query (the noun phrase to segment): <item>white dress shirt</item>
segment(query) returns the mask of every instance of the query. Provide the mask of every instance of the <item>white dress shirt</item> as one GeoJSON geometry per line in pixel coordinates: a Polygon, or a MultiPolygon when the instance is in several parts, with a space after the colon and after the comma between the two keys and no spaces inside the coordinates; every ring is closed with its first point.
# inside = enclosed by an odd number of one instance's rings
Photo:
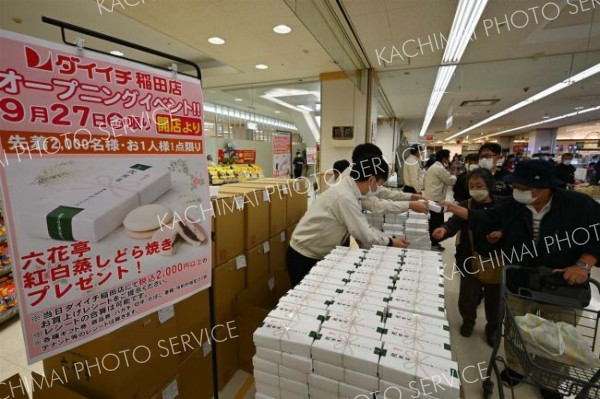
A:
{"type": "Polygon", "coordinates": [[[434,201],[439,201],[446,200],[446,198],[448,187],[453,186],[456,182],[456,176],[451,175],[441,162],[436,161],[427,171],[425,175],[425,193],[426,197],[434,201]]]}
{"type": "Polygon", "coordinates": [[[322,194],[316,200],[301,219],[292,236],[290,242],[291,247],[302,255],[315,259],[322,259],[336,246],[342,244],[350,234],[358,241],[364,244],[385,245],[389,244],[389,237],[377,230],[369,226],[366,218],[362,211],[360,200],[362,196],[355,181],[350,176],[346,176],[336,185],[330,187],[322,194]]]}

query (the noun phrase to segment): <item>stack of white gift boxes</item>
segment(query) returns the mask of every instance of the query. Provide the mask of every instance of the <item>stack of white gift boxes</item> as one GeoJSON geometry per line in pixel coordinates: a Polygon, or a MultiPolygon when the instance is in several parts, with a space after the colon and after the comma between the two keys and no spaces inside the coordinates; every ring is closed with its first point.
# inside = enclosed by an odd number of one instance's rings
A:
{"type": "Polygon", "coordinates": [[[279,303],[254,333],[254,340],[257,350],[254,359],[254,374],[257,392],[256,398],[317,399],[372,397],[374,392],[385,393],[387,398],[414,397],[452,399],[459,398],[460,383],[457,364],[452,359],[448,322],[445,311],[441,256],[438,252],[375,246],[368,250],[338,247],[314,266],[302,282],[280,299],[279,303]]]}
{"type": "Polygon", "coordinates": [[[402,214],[393,214],[377,215],[380,217],[373,216],[366,218],[371,226],[388,234],[403,238],[410,242],[410,249],[431,250],[431,242],[428,229],[428,223],[429,215],[409,211],[402,214]],[[383,216],[383,223],[378,222],[383,216]]]}

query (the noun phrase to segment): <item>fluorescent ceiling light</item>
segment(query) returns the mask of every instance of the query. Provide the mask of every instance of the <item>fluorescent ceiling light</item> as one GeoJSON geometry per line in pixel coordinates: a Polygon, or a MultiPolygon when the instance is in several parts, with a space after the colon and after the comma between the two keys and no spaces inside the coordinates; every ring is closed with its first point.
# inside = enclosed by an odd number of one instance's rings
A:
{"type": "Polygon", "coordinates": [[[273,126],[297,131],[297,127],[293,124],[282,120],[266,117],[260,115],[252,114],[246,111],[222,106],[217,106],[211,103],[203,103],[203,109],[205,113],[212,113],[236,118],[247,121],[253,122],[256,120],[265,125],[273,126]]]}
{"type": "Polygon", "coordinates": [[[111,53],[110,54],[117,56],[121,56],[120,57],[124,56],[124,53],[120,51],[114,50],[109,52],[111,53]]]}
{"type": "Polygon", "coordinates": [[[309,128],[310,133],[312,134],[316,142],[320,142],[320,134],[319,127],[312,113],[307,111],[306,110],[282,100],[279,97],[303,96],[312,94],[314,96],[320,101],[320,92],[314,92],[302,89],[289,89],[278,88],[270,90],[260,97],[273,102],[284,107],[291,109],[300,113],[304,118],[309,128]]]}
{"type": "Polygon", "coordinates": [[[290,32],[291,32],[292,29],[289,26],[281,24],[282,25],[278,25],[273,28],[273,31],[279,34],[286,34],[290,32]]]}
{"type": "Polygon", "coordinates": [[[544,90],[510,107],[488,118],[483,120],[456,134],[447,138],[446,141],[450,140],[463,134],[486,124],[501,117],[535,102],[554,93],[564,89],[599,72],[600,72],[600,63],[599,63],[591,67],[544,90]]]}
{"type": "Polygon", "coordinates": [[[235,98],[234,101],[238,102],[242,102],[244,100],[241,98],[235,98]]]}
{"type": "Polygon", "coordinates": [[[508,133],[514,131],[531,127],[567,118],[598,110],[600,110],[600,106],[595,107],[591,108],[581,111],[577,111],[566,114],[556,117],[539,121],[525,125],[519,127],[513,128],[499,132],[485,136],[484,138],[487,138],[499,135],[508,133]]]}
{"type": "Polygon", "coordinates": [[[424,136],[437,109],[446,88],[456,68],[456,65],[449,65],[445,66],[441,66],[438,70],[437,76],[426,113],[421,131],[419,136],[424,136]]]}
{"type": "Polygon", "coordinates": [[[444,93],[445,93],[456,66],[459,63],[487,3],[487,0],[460,0],[456,11],[442,60],[442,64],[439,69],[420,133],[420,136],[424,136],[437,109],[444,93]]]}
{"type": "Polygon", "coordinates": [[[208,41],[209,43],[217,45],[221,45],[225,43],[225,40],[219,37],[212,37],[208,39],[208,41]]]}
{"type": "Polygon", "coordinates": [[[278,114],[282,112],[278,110],[276,110],[275,109],[274,113],[278,114]]]}
{"type": "Polygon", "coordinates": [[[264,64],[259,64],[255,65],[255,67],[256,69],[265,70],[269,68],[268,65],[264,64]]]}

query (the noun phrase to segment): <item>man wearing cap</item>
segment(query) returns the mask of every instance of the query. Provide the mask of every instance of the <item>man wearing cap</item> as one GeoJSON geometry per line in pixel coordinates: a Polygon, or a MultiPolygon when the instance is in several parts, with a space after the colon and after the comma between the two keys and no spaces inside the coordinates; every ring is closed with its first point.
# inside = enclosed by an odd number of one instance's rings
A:
{"type": "MultiPolygon", "coordinates": [[[[548,267],[561,274],[566,282],[572,285],[585,283],[589,277],[591,267],[597,266],[600,258],[600,205],[589,196],[572,191],[563,190],[558,187],[562,182],[555,178],[553,167],[550,163],[542,160],[528,160],[517,163],[514,174],[505,177],[505,181],[512,184],[513,190],[512,197],[491,208],[484,210],[469,210],[450,202],[443,202],[449,211],[468,221],[469,227],[487,234],[495,230],[502,230],[504,239],[502,251],[510,257],[510,261],[503,255],[506,263],[531,267],[548,267]]],[[[503,381],[513,387],[521,381],[523,372],[517,359],[508,346],[504,345],[508,367],[501,374],[503,381]]],[[[538,310],[530,308],[532,302],[518,301],[509,303],[515,316],[538,310]]],[[[547,398],[559,398],[563,396],[542,389],[542,397],[547,398]]]]}
{"type": "Polygon", "coordinates": [[[414,144],[409,147],[410,154],[404,161],[403,168],[403,174],[404,184],[403,191],[407,193],[421,194],[422,192],[423,170],[420,159],[421,155],[419,144],[414,144]]]}

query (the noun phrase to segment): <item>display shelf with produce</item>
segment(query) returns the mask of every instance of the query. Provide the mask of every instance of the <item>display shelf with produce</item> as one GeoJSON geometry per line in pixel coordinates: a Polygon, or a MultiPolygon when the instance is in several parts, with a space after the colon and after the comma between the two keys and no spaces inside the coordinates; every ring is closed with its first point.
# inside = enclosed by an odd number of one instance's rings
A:
{"type": "Polygon", "coordinates": [[[14,316],[18,314],[18,310],[15,285],[12,275],[12,269],[7,238],[6,228],[4,225],[3,213],[0,207],[0,324],[10,319],[14,316]]]}

